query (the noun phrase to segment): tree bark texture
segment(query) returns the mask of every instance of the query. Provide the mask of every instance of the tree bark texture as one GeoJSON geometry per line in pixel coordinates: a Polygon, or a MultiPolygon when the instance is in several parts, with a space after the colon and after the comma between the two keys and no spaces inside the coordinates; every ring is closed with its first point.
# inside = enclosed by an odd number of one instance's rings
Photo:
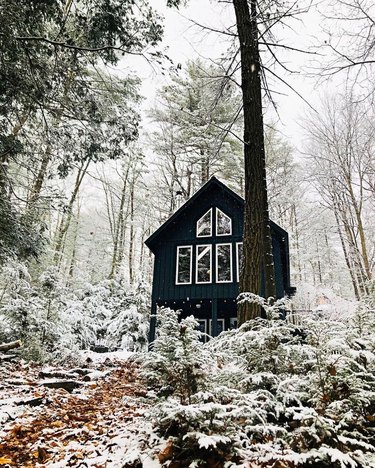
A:
{"type": "MultiPolygon", "coordinates": [[[[258,42],[257,7],[257,0],[251,0],[248,5],[248,0],[233,0],[234,7],[240,44],[244,123],[245,196],[243,248],[244,252],[242,270],[240,277],[240,292],[251,292],[260,295],[262,270],[264,271],[266,296],[275,296],[272,250],[272,242],[269,223],[265,162],[264,134],[263,123],[259,49],[258,42]]],[[[238,313],[238,321],[240,325],[250,319],[260,316],[260,306],[253,303],[244,302],[239,304],[238,313]]]]}

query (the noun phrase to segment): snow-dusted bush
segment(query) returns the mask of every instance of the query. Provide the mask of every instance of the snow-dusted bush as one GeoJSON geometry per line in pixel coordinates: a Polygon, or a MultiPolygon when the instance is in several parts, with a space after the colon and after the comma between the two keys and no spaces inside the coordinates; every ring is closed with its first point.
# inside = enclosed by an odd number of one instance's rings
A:
{"type": "Polygon", "coordinates": [[[139,285],[133,290],[129,290],[120,281],[110,280],[105,280],[95,285],[88,284],[77,292],[77,300],[69,304],[70,310],[74,311],[76,318],[74,328],[82,347],[86,348],[100,342],[106,343],[111,349],[122,348],[130,348],[136,352],[146,348],[147,340],[149,316],[149,305],[150,301],[148,291],[144,285],[139,285]]]}
{"type": "Polygon", "coordinates": [[[136,304],[128,304],[124,309],[119,311],[109,322],[107,330],[108,341],[115,347],[137,352],[140,351],[145,350],[147,343],[147,337],[149,326],[147,316],[139,311],[136,304]]]}
{"type": "Polygon", "coordinates": [[[119,348],[126,349],[137,352],[146,350],[148,342],[150,298],[149,290],[142,282],[132,291],[117,295],[111,318],[108,324],[107,335],[109,343],[114,347],[119,348]]]}
{"type": "Polygon", "coordinates": [[[36,360],[61,359],[79,349],[86,349],[100,342],[104,342],[114,349],[130,343],[132,349],[137,351],[146,348],[148,328],[148,305],[149,299],[146,288],[142,284],[132,291],[127,290],[119,281],[103,281],[95,285],[88,284],[77,291],[67,287],[56,267],[49,267],[33,281],[25,264],[15,262],[11,262],[2,269],[0,282],[3,287],[0,311],[0,341],[8,341],[21,338],[23,345],[21,352],[27,358],[36,360]]]}
{"type": "Polygon", "coordinates": [[[62,339],[66,340],[66,326],[63,319],[63,310],[67,293],[62,279],[59,275],[56,268],[50,267],[42,273],[37,282],[32,282],[26,264],[11,262],[2,270],[2,282],[5,286],[4,291],[3,304],[0,310],[3,326],[3,333],[7,339],[21,339],[23,345],[21,352],[27,359],[42,360],[55,352],[60,348],[62,339]]]}
{"type": "Polygon", "coordinates": [[[182,405],[189,403],[193,394],[205,388],[205,384],[208,374],[208,357],[201,340],[202,333],[197,329],[198,323],[192,316],[178,322],[178,313],[168,308],[160,308],[157,315],[158,323],[157,338],[153,344],[152,351],[145,357],[143,365],[143,374],[150,386],[158,391],[158,395],[172,395],[177,398],[182,405]]]}
{"type": "MultiPolygon", "coordinates": [[[[185,332],[181,334],[181,327],[187,326],[169,311],[163,311],[160,316],[159,334],[155,342],[153,352],[145,359],[144,370],[148,380],[160,390],[155,399],[150,416],[159,434],[173,443],[172,458],[198,465],[212,459],[222,467],[226,462],[234,465],[246,462],[255,466],[358,467],[371,467],[374,461],[375,359],[373,311],[360,310],[350,322],[328,321],[317,315],[310,315],[299,328],[277,318],[280,302],[272,306],[259,298],[260,302],[267,307],[268,319],[259,319],[248,322],[238,329],[226,332],[204,345],[196,338],[189,340],[190,357],[185,353],[183,344],[185,332]],[[183,379],[185,366],[194,370],[194,363],[200,371],[199,379],[183,379]],[[180,389],[189,388],[189,394],[180,389]]],[[[189,333],[194,333],[194,319],[189,320],[189,333]]]]}

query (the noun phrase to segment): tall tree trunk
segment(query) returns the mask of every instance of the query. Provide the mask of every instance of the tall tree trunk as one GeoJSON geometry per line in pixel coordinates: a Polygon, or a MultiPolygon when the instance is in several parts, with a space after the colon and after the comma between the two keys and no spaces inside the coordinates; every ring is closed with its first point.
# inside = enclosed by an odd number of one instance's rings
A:
{"type": "Polygon", "coordinates": [[[56,265],[60,265],[63,249],[64,239],[69,228],[72,219],[73,213],[73,207],[79,192],[80,187],[83,179],[87,172],[87,170],[91,161],[90,157],[86,162],[82,162],[82,164],[78,171],[73,190],[67,208],[66,212],[66,216],[63,216],[59,225],[57,233],[55,247],[54,262],[56,265]]]}
{"type": "Polygon", "coordinates": [[[295,267],[298,273],[297,279],[298,278],[301,283],[303,279],[302,276],[301,258],[300,251],[299,229],[299,225],[297,216],[296,212],[296,208],[295,204],[292,205],[291,214],[291,223],[293,235],[293,238],[295,246],[295,251],[296,263],[295,267]]]}
{"type": "Polygon", "coordinates": [[[121,194],[120,205],[116,224],[114,233],[113,246],[113,250],[111,266],[111,270],[109,276],[110,280],[114,278],[118,270],[119,264],[122,258],[121,249],[121,242],[124,236],[125,232],[124,208],[125,206],[127,185],[130,168],[130,163],[129,163],[124,174],[123,184],[121,194]]]}
{"type": "Polygon", "coordinates": [[[192,179],[193,169],[188,168],[187,171],[187,184],[186,195],[187,199],[191,197],[190,196],[192,191],[192,179]]]}
{"type": "Polygon", "coordinates": [[[334,200],[334,210],[333,210],[335,218],[339,236],[344,255],[345,262],[347,266],[351,279],[355,296],[357,300],[360,300],[360,295],[358,287],[351,264],[349,254],[347,248],[342,231],[340,218],[339,217],[339,213],[338,211],[336,202],[334,200]]]}
{"type": "Polygon", "coordinates": [[[350,183],[349,188],[349,192],[350,196],[353,206],[355,214],[360,241],[361,248],[360,250],[367,281],[368,283],[372,278],[372,273],[369,260],[367,245],[366,239],[365,232],[362,219],[362,210],[358,203],[354,193],[353,187],[350,183]]]}
{"type": "Polygon", "coordinates": [[[51,159],[51,150],[49,145],[43,155],[39,170],[37,175],[35,179],[29,194],[28,201],[28,208],[31,209],[35,204],[39,198],[47,172],[48,165],[51,159]]]}
{"type": "Polygon", "coordinates": [[[130,197],[130,224],[129,247],[129,258],[128,262],[129,266],[129,281],[132,285],[134,281],[134,240],[135,236],[134,231],[134,189],[135,183],[134,180],[131,186],[130,197]]]}
{"type": "MultiPolygon", "coordinates": [[[[143,265],[144,261],[144,257],[145,245],[144,243],[146,238],[149,237],[150,233],[150,229],[148,228],[145,229],[145,223],[142,230],[142,235],[140,245],[140,251],[139,264],[142,265],[143,265]]],[[[1,299],[0,302],[1,304],[1,299]]]]}
{"type": "Polygon", "coordinates": [[[201,149],[200,152],[201,157],[200,161],[201,167],[201,184],[203,184],[207,182],[209,178],[209,169],[210,171],[209,162],[209,156],[205,154],[203,149],[201,149]]]}
{"type": "MultiPolygon", "coordinates": [[[[9,194],[8,187],[9,189],[8,176],[9,156],[13,150],[11,147],[6,149],[4,152],[0,154],[0,196],[2,197],[3,201],[7,198],[9,198],[9,194]]],[[[19,122],[13,127],[11,135],[15,139],[27,121],[30,114],[30,110],[20,117],[19,122]]]]}
{"type": "MultiPolygon", "coordinates": [[[[272,254],[272,242],[269,225],[267,193],[265,171],[265,155],[261,87],[257,16],[257,0],[250,0],[251,13],[247,0],[233,0],[240,46],[244,123],[245,196],[243,250],[244,254],[242,271],[240,277],[240,291],[261,294],[261,285],[262,267],[264,267],[266,296],[275,296],[272,254]]],[[[261,311],[259,305],[246,302],[241,302],[238,309],[238,321],[240,325],[250,319],[260,316],[261,311]]]]}
{"type": "Polygon", "coordinates": [[[348,245],[348,252],[352,271],[356,278],[358,290],[361,297],[365,296],[369,293],[368,288],[368,283],[369,279],[366,272],[361,251],[358,245],[356,231],[358,227],[352,213],[351,205],[344,200],[339,205],[340,214],[341,218],[341,222],[343,225],[348,245]]]}
{"type": "Polygon", "coordinates": [[[77,248],[77,241],[79,224],[80,216],[80,205],[78,201],[78,206],[75,225],[74,235],[73,242],[73,246],[70,264],[69,267],[69,271],[68,273],[71,280],[74,276],[75,268],[76,264],[77,248]]]}

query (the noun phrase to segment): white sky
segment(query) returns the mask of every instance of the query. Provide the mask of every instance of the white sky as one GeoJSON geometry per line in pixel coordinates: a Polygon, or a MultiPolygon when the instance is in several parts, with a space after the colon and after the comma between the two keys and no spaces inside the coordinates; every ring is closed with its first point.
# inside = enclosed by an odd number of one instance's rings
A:
{"type": "MultiPolygon", "coordinates": [[[[203,59],[214,60],[227,50],[226,38],[213,34],[203,32],[193,25],[190,18],[203,25],[219,28],[235,23],[231,4],[224,8],[215,0],[190,0],[187,8],[173,9],[166,9],[166,0],[149,0],[150,4],[164,17],[165,34],[161,46],[175,64],[179,63],[183,64],[188,60],[199,56],[203,59]]],[[[126,56],[116,69],[117,74],[123,72],[127,75],[130,71],[142,79],[142,86],[141,93],[146,98],[142,105],[143,117],[143,136],[147,136],[148,132],[153,128],[153,124],[147,120],[147,110],[151,108],[155,101],[156,91],[169,82],[168,73],[162,74],[160,69],[148,64],[145,59],[134,56],[126,56]]],[[[295,148],[294,156],[299,159],[299,152],[303,150],[304,134],[300,124],[306,105],[298,96],[284,86],[275,84],[272,88],[287,94],[283,96],[275,93],[274,97],[278,104],[278,111],[280,119],[278,129],[295,148]]],[[[318,35],[318,28],[319,18],[316,12],[311,12],[299,21],[294,21],[292,25],[294,30],[284,29],[277,31],[278,37],[282,37],[289,46],[301,48],[306,47],[314,43],[314,35],[318,35]]],[[[310,102],[315,105],[319,95],[322,91],[322,86],[316,87],[315,81],[307,79],[302,74],[283,77],[292,85],[310,102]]],[[[291,53],[287,55],[283,54],[283,58],[288,67],[297,70],[304,66],[309,58],[303,54],[291,53]]],[[[93,197],[97,188],[97,181],[91,186],[85,188],[93,197]]],[[[269,121],[276,118],[274,114],[267,110],[265,121],[269,121]]],[[[146,143],[145,151],[153,161],[153,155],[148,151],[146,143]]]]}
{"type": "MultiPolygon", "coordinates": [[[[199,23],[220,29],[234,23],[233,9],[231,5],[224,6],[216,1],[204,0],[190,0],[187,7],[181,7],[179,11],[165,8],[166,0],[149,0],[151,5],[165,17],[165,31],[162,47],[175,64],[179,63],[184,64],[187,60],[200,56],[205,59],[215,59],[222,53],[226,53],[227,45],[226,38],[212,33],[201,31],[188,20],[192,19],[199,23]]],[[[307,106],[302,99],[280,82],[274,82],[270,85],[276,92],[273,97],[277,102],[280,121],[278,127],[284,136],[298,149],[303,138],[303,132],[300,126],[301,119],[307,106]]],[[[319,28],[320,18],[315,9],[311,9],[309,13],[300,16],[298,20],[289,21],[291,28],[280,28],[276,33],[281,42],[293,47],[306,48],[317,43],[315,37],[322,39],[322,34],[319,28]]],[[[143,105],[144,110],[148,109],[153,106],[156,90],[168,83],[168,73],[163,76],[158,69],[154,68],[143,59],[126,58],[121,64],[124,68],[129,67],[143,80],[142,94],[147,98],[143,105]]],[[[320,96],[329,83],[317,85],[314,79],[309,79],[301,73],[289,75],[284,73],[283,78],[315,107],[320,96]]],[[[279,52],[279,55],[288,68],[298,72],[306,66],[311,56],[294,52],[290,53],[279,52]]],[[[265,120],[275,120],[278,116],[268,107],[265,120]]],[[[147,132],[148,123],[146,118],[143,125],[147,132]]]]}

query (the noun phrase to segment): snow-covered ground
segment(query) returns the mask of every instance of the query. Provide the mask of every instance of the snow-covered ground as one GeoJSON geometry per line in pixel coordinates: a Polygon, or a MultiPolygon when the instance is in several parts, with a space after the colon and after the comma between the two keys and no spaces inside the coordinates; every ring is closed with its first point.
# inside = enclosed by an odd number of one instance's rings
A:
{"type": "Polygon", "coordinates": [[[23,467],[54,467],[81,466],[117,468],[121,466],[134,466],[141,461],[143,467],[155,467],[161,465],[144,451],[144,441],[138,437],[143,432],[149,444],[153,438],[152,427],[143,419],[143,413],[148,407],[142,399],[146,392],[137,379],[136,365],[132,362],[134,355],[128,352],[96,353],[90,351],[81,353],[82,366],[73,369],[35,366],[24,363],[3,363],[3,379],[0,385],[0,465],[23,467]],[[53,382],[57,385],[65,381],[75,381],[77,386],[71,393],[62,388],[49,388],[44,385],[53,382]],[[54,374],[60,377],[46,379],[44,376],[54,374]]]}

